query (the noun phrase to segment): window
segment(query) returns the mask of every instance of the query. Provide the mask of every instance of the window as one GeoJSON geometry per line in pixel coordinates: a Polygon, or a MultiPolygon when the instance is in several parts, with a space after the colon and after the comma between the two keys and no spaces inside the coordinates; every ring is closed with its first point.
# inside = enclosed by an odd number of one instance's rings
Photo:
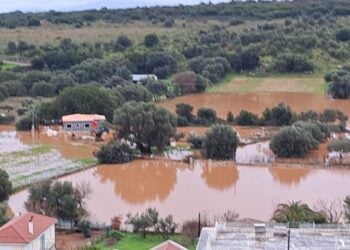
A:
{"type": "Polygon", "coordinates": [[[45,234],[43,234],[40,238],[40,250],[45,250],[45,234]]]}
{"type": "Polygon", "coordinates": [[[85,123],[85,128],[90,128],[90,124],[89,123],[85,123]]]}
{"type": "Polygon", "coordinates": [[[70,129],[72,126],[71,124],[66,124],[66,128],[70,129]]]}

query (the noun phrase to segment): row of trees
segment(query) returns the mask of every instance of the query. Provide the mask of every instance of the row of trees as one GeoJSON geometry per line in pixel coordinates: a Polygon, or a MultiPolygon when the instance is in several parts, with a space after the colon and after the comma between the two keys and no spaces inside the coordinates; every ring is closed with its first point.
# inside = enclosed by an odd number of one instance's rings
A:
{"type": "Polygon", "coordinates": [[[90,24],[94,22],[101,21],[116,23],[123,23],[138,20],[149,21],[155,24],[160,23],[164,26],[171,27],[175,18],[187,19],[198,18],[202,18],[225,19],[233,25],[241,24],[246,20],[265,20],[283,18],[292,18],[306,16],[316,20],[326,16],[346,16],[350,14],[350,8],[347,2],[339,0],[336,1],[324,0],[320,6],[315,7],[314,1],[307,2],[302,5],[297,3],[283,2],[278,2],[264,3],[252,1],[248,1],[243,4],[235,1],[227,3],[214,4],[210,3],[203,3],[192,6],[177,5],[179,6],[162,7],[158,6],[150,8],[114,9],[101,8],[100,10],[90,10],[75,12],[65,12],[50,11],[46,13],[25,13],[18,11],[11,13],[1,15],[0,27],[14,28],[18,26],[36,26],[40,25],[40,20],[44,20],[56,24],[67,24],[74,25],[78,28],[84,25],[90,24]]]}

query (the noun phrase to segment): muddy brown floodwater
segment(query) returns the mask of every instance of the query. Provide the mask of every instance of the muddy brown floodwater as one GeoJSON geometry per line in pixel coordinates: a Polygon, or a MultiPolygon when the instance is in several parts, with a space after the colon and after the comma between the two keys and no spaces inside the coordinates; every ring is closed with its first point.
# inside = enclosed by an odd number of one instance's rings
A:
{"type": "MultiPolygon", "coordinates": [[[[193,165],[166,161],[142,161],[138,160],[127,164],[115,165],[103,165],[68,176],[61,179],[78,183],[84,180],[89,181],[93,190],[90,198],[87,202],[87,207],[91,214],[91,218],[95,221],[109,223],[111,217],[118,215],[123,215],[124,220],[127,213],[141,212],[149,207],[156,207],[162,216],[172,214],[177,222],[182,222],[189,219],[196,218],[199,212],[206,211],[210,217],[221,214],[228,210],[233,210],[240,214],[241,218],[249,217],[264,220],[269,219],[277,203],[295,200],[301,200],[313,206],[318,199],[331,200],[338,198],[343,198],[350,193],[350,170],[330,169],[285,168],[281,167],[253,167],[237,166],[232,162],[226,162],[194,161],[193,165]]],[[[23,203],[27,197],[28,192],[24,191],[11,196],[9,203],[14,212],[23,211],[23,203]]]]}
{"type": "Polygon", "coordinates": [[[165,101],[160,105],[175,113],[176,104],[181,103],[186,103],[190,104],[195,108],[194,112],[201,107],[210,107],[216,110],[219,116],[225,119],[229,110],[236,115],[243,109],[260,115],[266,107],[271,107],[281,102],[283,102],[291,106],[294,111],[299,112],[311,109],[312,110],[320,112],[327,108],[332,108],[340,110],[350,116],[350,100],[331,99],[324,96],[320,96],[304,93],[286,93],[280,92],[272,93],[263,92],[259,93],[249,93],[245,94],[225,93],[220,93],[214,94],[206,93],[182,96],[177,98],[165,101]]]}

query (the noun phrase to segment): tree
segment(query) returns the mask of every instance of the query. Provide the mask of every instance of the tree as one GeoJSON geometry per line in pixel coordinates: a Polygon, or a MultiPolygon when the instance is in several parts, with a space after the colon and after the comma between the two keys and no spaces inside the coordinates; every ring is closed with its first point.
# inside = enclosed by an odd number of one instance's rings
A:
{"type": "Polygon", "coordinates": [[[144,44],[145,46],[151,48],[149,47],[153,47],[155,46],[159,43],[159,39],[157,35],[158,34],[153,33],[151,34],[147,34],[144,38],[144,44]]]}
{"type": "Polygon", "coordinates": [[[132,213],[127,214],[127,220],[125,223],[133,226],[133,232],[136,233],[140,233],[141,237],[145,239],[147,234],[148,230],[154,227],[155,227],[158,222],[158,220],[159,214],[157,210],[153,208],[148,208],[146,211],[140,214],[136,213],[135,215],[130,214],[132,213]]]}
{"type": "Polygon", "coordinates": [[[17,47],[16,43],[12,41],[9,41],[7,45],[6,52],[8,54],[13,54],[17,53],[18,50],[17,47]]]}
{"type": "Polygon", "coordinates": [[[345,28],[343,29],[339,29],[341,30],[337,31],[336,35],[336,39],[339,41],[349,41],[350,39],[350,30],[349,28],[345,28]]]}
{"type": "Polygon", "coordinates": [[[123,35],[120,36],[119,35],[114,45],[114,50],[117,51],[123,51],[129,47],[132,46],[132,42],[127,36],[123,35]]]}
{"type": "Polygon", "coordinates": [[[162,79],[169,75],[170,74],[175,72],[176,71],[177,63],[176,59],[171,55],[165,52],[151,52],[146,56],[145,61],[145,69],[146,69],[148,73],[152,73],[157,75],[158,77],[162,79]]]}
{"type": "Polygon", "coordinates": [[[165,146],[170,144],[170,138],[175,135],[175,129],[176,121],[173,115],[163,108],[157,107],[153,104],[149,103],[139,102],[132,101],[124,104],[123,107],[117,109],[114,114],[114,123],[117,127],[119,137],[136,144],[140,151],[146,153],[151,153],[151,147],[154,146],[159,150],[163,150],[165,146]]]}
{"type": "Polygon", "coordinates": [[[287,127],[282,129],[276,134],[275,134],[270,143],[270,148],[273,152],[275,154],[279,157],[304,157],[310,149],[310,135],[305,131],[301,128],[295,127],[287,127]]]}
{"type": "Polygon", "coordinates": [[[344,216],[347,222],[350,223],[350,196],[346,196],[344,200],[344,206],[343,204],[344,212],[344,216]]]}
{"type": "Polygon", "coordinates": [[[327,221],[327,223],[334,224],[338,224],[343,216],[343,212],[342,203],[341,199],[335,199],[331,201],[321,200],[317,201],[314,207],[314,210],[321,214],[322,214],[326,217],[327,221]]]}
{"type": "Polygon", "coordinates": [[[149,92],[153,94],[153,98],[155,102],[159,101],[162,96],[166,96],[168,92],[167,86],[162,82],[158,81],[150,80],[148,80],[146,84],[146,88],[149,92]]]}
{"type": "Polygon", "coordinates": [[[34,83],[34,84],[30,92],[31,92],[31,95],[35,97],[39,96],[46,97],[50,97],[55,96],[56,92],[56,87],[51,83],[41,81],[34,83]]]}
{"type": "Polygon", "coordinates": [[[7,216],[7,212],[8,208],[6,204],[5,203],[1,203],[0,201],[0,227],[6,223],[8,222],[9,218],[7,216]]]}
{"type": "Polygon", "coordinates": [[[12,184],[10,180],[9,181],[9,176],[7,172],[4,170],[0,169],[0,203],[4,201],[8,200],[10,193],[11,195],[12,188],[12,184]]]}
{"type": "Polygon", "coordinates": [[[181,103],[178,104],[176,104],[176,113],[178,116],[178,117],[186,120],[186,126],[190,121],[191,123],[194,117],[192,113],[194,107],[189,104],[181,103]]]}
{"type": "Polygon", "coordinates": [[[126,143],[121,143],[117,141],[113,141],[109,143],[104,145],[103,145],[97,154],[97,158],[99,162],[104,164],[106,163],[108,164],[123,163],[131,161],[134,159],[134,155],[132,150],[129,145],[125,144],[126,143]]]}
{"type": "Polygon", "coordinates": [[[97,86],[87,85],[80,85],[73,87],[65,88],[60,94],[54,102],[58,108],[59,112],[59,115],[64,115],[69,114],[76,113],[95,114],[93,113],[104,115],[106,116],[107,120],[111,121],[113,116],[113,111],[117,106],[110,92],[104,89],[97,86]]]}
{"type": "Polygon", "coordinates": [[[158,222],[155,227],[156,232],[159,232],[162,236],[165,239],[169,239],[169,236],[175,233],[175,231],[178,225],[176,224],[172,215],[169,215],[164,218],[159,218],[158,222]]]}
{"type": "Polygon", "coordinates": [[[210,108],[202,107],[197,110],[197,115],[198,123],[205,125],[208,125],[216,123],[217,119],[216,111],[210,108]]]}
{"type": "Polygon", "coordinates": [[[307,204],[301,203],[301,201],[293,201],[287,204],[285,203],[280,203],[277,207],[273,214],[272,220],[279,223],[289,223],[290,228],[291,227],[298,227],[299,223],[308,222],[322,223],[326,223],[326,217],[321,213],[316,212],[311,209],[307,204]]]}
{"type": "Polygon", "coordinates": [[[236,116],[236,121],[238,125],[247,126],[253,126],[258,125],[260,124],[260,120],[259,120],[258,116],[250,112],[245,110],[241,110],[241,111],[237,117],[236,116]]]}
{"type": "Polygon", "coordinates": [[[184,95],[192,93],[197,93],[205,91],[205,90],[209,83],[209,81],[203,77],[199,75],[198,75],[192,71],[188,71],[190,72],[185,72],[177,74],[174,79],[173,82],[175,84],[176,90],[180,95],[184,95]]]}
{"type": "Polygon", "coordinates": [[[87,189],[85,184],[84,189],[77,187],[73,187],[72,182],[58,182],[52,183],[52,181],[45,181],[34,185],[30,187],[29,191],[29,195],[27,200],[25,204],[26,209],[33,212],[50,216],[54,216],[60,219],[69,220],[73,223],[78,221],[87,214],[84,205],[84,199],[86,199],[91,189],[87,189]]]}
{"type": "Polygon", "coordinates": [[[224,125],[214,125],[207,130],[203,143],[202,147],[204,155],[208,158],[215,159],[226,160],[235,158],[235,154],[236,150],[239,140],[236,133],[230,126],[224,125]]]}
{"type": "Polygon", "coordinates": [[[279,103],[278,105],[270,109],[268,108],[267,107],[263,113],[263,117],[265,124],[275,126],[283,126],[290,125],[293,123],[295,115],[289,106],[283,103],[279,103]]]}
{"type": "Polygon", "coordinates": [[[298,54],[286,53],[278,55],[274,64],[274,68],[279,72],[286,73],[296,73],[311,72],[315,69],[313,63],[308,60],[306,56],[298,54]]]}
{"type": "Polygon", "coordinates": [[[132,85],[127,85],[119,90],[119,91],[124,98],[124,99],[129,101],[144,102],[148,102],[152,101],[152,95],[145,87],[141,85],[131,84],[132,85]]]}
{"type": "Polygon", "coordinates": [[[234,116],[232,112],[230,110],[227,114],[227,116],[226,120],[228,123],[233,124],[234,122],[234,116]]]}

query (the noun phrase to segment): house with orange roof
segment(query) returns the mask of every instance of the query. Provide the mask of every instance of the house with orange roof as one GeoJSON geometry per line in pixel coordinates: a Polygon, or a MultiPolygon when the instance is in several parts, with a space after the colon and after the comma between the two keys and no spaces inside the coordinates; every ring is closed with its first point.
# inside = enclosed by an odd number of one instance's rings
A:
{"type": "Polygon", "coordinates": [[[104,115],[92,114],[82,114],[76,113],[78,114],[74,114],[62,116],[63,127],[64,131],[74,133],[84,132],[91,133],[89,132],[94,131],[96,132],[100,126],[102,122],[106,121],[106,117],[104,115]]]}
{"type": "Polygon", "coordinates": [[[0,250],[55,250],[55,225],[58,221],[54,218],[45,216],[29,212],[14,218],[0,228],[0,250]]]}

